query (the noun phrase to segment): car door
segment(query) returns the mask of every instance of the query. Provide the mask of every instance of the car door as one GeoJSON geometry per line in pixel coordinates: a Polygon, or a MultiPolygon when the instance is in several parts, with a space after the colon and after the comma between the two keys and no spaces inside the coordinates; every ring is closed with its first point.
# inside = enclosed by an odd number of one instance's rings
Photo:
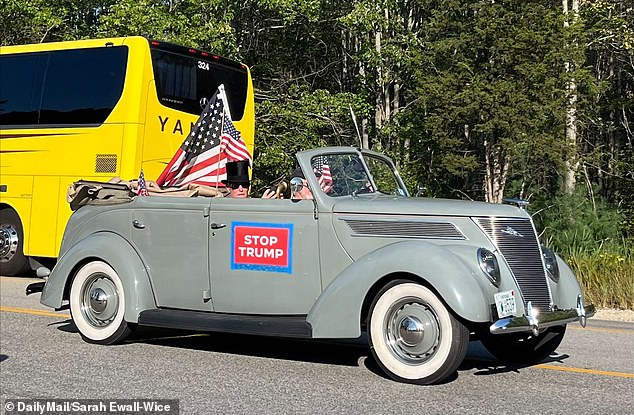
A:
{"type": "Polygon", "coordinates": [[[209,227],[208,226],[209,198],[161,197],[140,197],[135,200],[136,205],[132,215],[132,240],[147,269],[158,306],[172,308],[207,311],[211,311],[210,292],[207,255],[209,227]]]}
{"type": "Polygon", "coordinates": [[[221,312],[259,314],[307,314],[321,291],[320,267],[318,247],[318,230],[313,200],[233,199],[212,199],[210,212],[209,261],[213,310],[221,312]]]}

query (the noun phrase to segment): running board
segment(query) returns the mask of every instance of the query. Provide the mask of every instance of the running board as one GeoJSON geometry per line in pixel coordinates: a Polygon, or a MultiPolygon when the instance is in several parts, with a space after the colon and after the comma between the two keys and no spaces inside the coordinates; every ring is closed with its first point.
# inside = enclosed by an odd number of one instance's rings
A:
{"type": "Polygon", "coordinates": [[[312,338],[312,328],[304,315],[285,316],[249,315],[221,313],[170,309],[143,310],[139,315],[138,325],[200,331],[212,331],[245,334],[298,338],[312,338]]]}

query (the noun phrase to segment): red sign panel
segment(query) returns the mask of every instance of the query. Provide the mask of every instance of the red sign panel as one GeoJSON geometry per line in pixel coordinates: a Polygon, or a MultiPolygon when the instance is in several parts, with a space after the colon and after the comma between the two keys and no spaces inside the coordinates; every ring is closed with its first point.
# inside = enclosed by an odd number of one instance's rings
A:
{"type": "Polygon", "coordinates": [[[292,269],[292,224],[247,223],[243,222],[233,222],[232,227],[232,248],[231,269],[249,269],[253,270],[291,273],[292,269]]]}

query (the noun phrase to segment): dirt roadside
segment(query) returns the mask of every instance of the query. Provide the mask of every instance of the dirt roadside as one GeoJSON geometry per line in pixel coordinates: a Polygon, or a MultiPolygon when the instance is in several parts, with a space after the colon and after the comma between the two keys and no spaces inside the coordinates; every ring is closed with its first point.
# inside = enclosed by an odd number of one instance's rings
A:
{"type": "Polygon", "coordinates": [[[628,310],[606,309],[597,310],[593,318],[595,319],[617,321],[634,322],[634,310],[628,310]]]}

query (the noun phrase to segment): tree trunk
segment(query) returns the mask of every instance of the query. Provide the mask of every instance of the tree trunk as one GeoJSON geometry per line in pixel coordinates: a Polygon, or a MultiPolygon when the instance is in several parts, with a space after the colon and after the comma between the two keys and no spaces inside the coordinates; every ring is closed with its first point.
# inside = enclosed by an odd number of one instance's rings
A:
{"type": "MultiPolygon", "coordinates": [[[[383,86],[382,79],[383,75],[382,66],[380,62],[379,63],[376,70],[377,74],[376,85],[377,87],[375,99],[375,121],[376,135],[378,136],[379,132],[383,125],[383,108],[382,110],[383,102],[383,86]]],[[[375,42],[375,50],[380,61],[381,51],[381,41],[382,33],[379,27],[374,32],[375,42]]]]}
{"type": "MultiPolygon", "coordinates": [[[[362,148],[370,149],[369,118],[364,116],[361,122],[361,142],[362,148]]],[[[366,73],[365,66],[362,60],[359,60],[359,75],[360,79],[364,80],[364,85],[366,81],[366,73]]],[[[359,52],[361,48],[360,41],[358,36],[354,36],[355,42],[355,53],[359,52]]]]}
{"type": "MultiPolygon", "coordinates": [[[[576,184],[576,174],[579,168],[577,130],[577,90],[575,78],[573,76],[568,82],[567,89],[567,104],[565,120],[565,138],[568,149],[568,154],[565,165],[566,169],[565,174],[564,191],[568,194],[573,194],[576,184]]],[[[562,3],[565,17],[564,22],[564,28],[568,29],[570,25],[569,17],[573,24],[578,20],[579,12],[579,0],[572,0],[572,15],[570,18],[569,5],[569,0],[563,0],[562,3]]],[[[574,62],[565,62],[565,71],[570,72],[574,70],[575,66],[574,62]]]]}
{"type": "Polygon", "coordinates": [[[484,186],[485,194],[485,201],[492,203],[502,203],[504,196],[504,191],[508,173],[508,169],[510,162],[510,158],[499,145],[493,144],[491,139],[484,139],[485,165],[486,168],[485,173],[484,186]]]}

